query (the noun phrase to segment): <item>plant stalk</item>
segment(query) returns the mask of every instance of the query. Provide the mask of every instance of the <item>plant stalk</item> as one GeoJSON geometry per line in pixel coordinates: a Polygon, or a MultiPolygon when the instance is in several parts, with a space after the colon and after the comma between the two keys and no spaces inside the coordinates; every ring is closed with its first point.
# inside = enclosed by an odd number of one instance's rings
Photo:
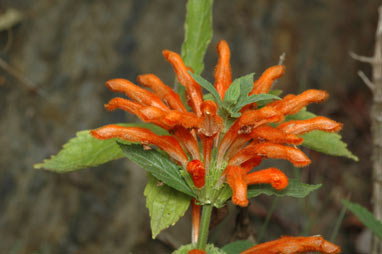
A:
{"type": "Polygon", "coordinates": [[[271,208],[270,209],[267,214],[265,221],[261,228],[257,241],[259,243],[261,243],[261,241],[265,233],[267,228],[272,215],[276,207],[278,201],[278,197],[277,197],[273,199],[271,208]]]}
{"type": "MultiPolygon", "coordinates": [[[[372,160],[373,168],[373,196],[372,200],[373,204],[373,211],[375,216],[378,220],[382,220],[382,5],[379,6],[379,17],[377,26],[374,56],[370,57],[361,56],[351,53],[351,56],[358,61],[369,63],[372,67],[372,82],[361,70],[357,73],[365,83],[371,90],[373,94],[373,104],[371,108],[371,129],[373,144],[372,160]]],[[[372,247],[371,254],[377,254],[382,253],[382,241],[377,236],[373,236],[372,247]]]]}
{"type": "Polygon", "coordinates": [[[209,229],[210,222],[213,206],[214,205],[204,205],[202,211],[202,215],[200,224],[200,228],[198,240],[196,248],[200,250],[205,250],[207,244],[209,229]]]}

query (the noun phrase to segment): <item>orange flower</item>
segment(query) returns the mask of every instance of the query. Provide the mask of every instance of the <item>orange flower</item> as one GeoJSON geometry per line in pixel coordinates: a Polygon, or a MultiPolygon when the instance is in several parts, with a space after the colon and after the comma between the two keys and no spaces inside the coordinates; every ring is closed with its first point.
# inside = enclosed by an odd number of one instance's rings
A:
{"type": "MultiPolygon", "coordinates": [[[[90,132],[94,137],[100,139],[118,138],[133,142],[139,142],[145,145],[154,145],[165,152],[190,175],[193,181],[192,190],[206,188],[212,183],[216,184],[216,190],[220,188],[225,181],[233,191],[232,202],[243,207],[248,204],[247,193],[247,186],[254,184],[269,184],[278,191],[288,187],[288,177],[278,169],[274,168],[263,169],[251,172],[252,169],[260,164],[262,160],[270,158],[284,159],[299,167],[308,165],[311,161],[304,153],[294,146],[301,144],[304,140],[299,135],[314,130],[333,132],[339,131],[343,125],[324,117],[317,117],[307,120],[298,120],[282,122],[287,115],[296,113],[308,104],[322,102],[329,96],[325,91],[310,89],[298,95],[287,95],[283,99],[269,103],[262,107],[257,107],[256,103],[251,103],[240,109],[241,117],[232,117],[227,122],[227,115],[220,115],[222,106],[211,100],[204,100],[201,86],[193,78],[179,54],[165,49],[163,53],[165,58],[172,66],[180,84],[185,87],[187,101],[193,112],[188,112],[182,102],[180,96],[153,74],[140,75],[137,80],[144,88],[140,87],[125,79],[114,79],[107,82],[107,87],[113,91],[123,93],[131,99],[114,97],[104,107],[109,110],[121,109],[136,115],[143,121],[152,123],[168,131],[171,136],[159,136],[144,128],[128,127],[123,127],[115,125],[107,125],[90,132]],[[209,178],[217,176],[219,181],[213,181],[209,178]],[[280,124],[276,127],[269,124],[280,124]]],[[[223,101],[232,82],[230,60],[231,54],[227,42],[219,41],[217,48],[219,58],[214,74],[215,81],[214,85],[218,96],[223,101]]],[[[248,96],[269,92],[274,81],[284,75],[285,67],[280,64],[267,69],[253,84],[248,96]]]]}
{"type": "Polygon", "coordinates": [[[187,166],[187,171],[191,176],[193,180],[195,187],[200,188],[202,188],[205,184],[205,169],[202,162],[198,160],[193,160],[189,162],[187,166]]]}
{"type": "Polygon", "coordinates": [[[191,250],[187,253],[190,254],[205,254],[207,253],[203,250],[195,249],[191,250]]]}
{"type": "Polygon", "coordinates": [[[251,95],[255,94],[268,93],[274,81],[279,78],[282,77],[285,71],[285,66],[281,65],[277,65],[269,68],[261,75],[259,79],[254,82],[254,86],[252,90],[249,94],[251,95]]]}
{"type": "Polygon", "coordinates": [[[216,90],[223,101],[224,97],[226,91],[229,87],[232,82],[231,72],[230,61],[230,50],[228,45],[226,41],[223,40],[218,43],[217,48],[217,49],[219,56],[218,62],[214,72],[215,84],[216,90]]]}
{"type": "Polygon", "coordinates": [[[171,136],[159,136],[149,130],[144,128],[132,127],[124,127],[110,124],[102,127],[91,131],[91,133],[95,138],[99,139],[103,139],[120,138],[127,141],[138,142],[142,143],[144,145],[152,144],[157,146],[161,149],[168,153],[173,159],[179,163],[184,167],[186,167],[188,162],[187,156],[176,139],[171,136]]]}
{"type": "Polygon", "coordinates": [[[191,203],[192,211],[192,243],[196,243],[198,239],[199,234],[200,222],[200,210],[201,212],[200,205],[195,204],[195,199],[192,199],[191,203]]]}
{"type": "Polygon", "coordinates": [[[199,84],[195,81],[193,79],[189,73],[188,74],[188,69],[185,65],[180,55],[174,52],[167,50],[163,50],[163,54],[167,61],[169,61],[173,67],[179,81],[186,89],[188,103],[195,113],[199,116],[201,116],[201,105],[203,101],[202,94],[202,90],[199,84]]]}
{"type": "Polygon", "coordinates": [[[231,165],[226,168],[225,173],[227,177],[227,182],[231,188],[233,193],[232,196],[232,202],[240,206],[244,207],[248,205],[247,192],[247,183],[245,177],[246,177],[246,173],[244,169],[238,166],[231,165]]]}
{"type": "Polygon", "coordinates": [[[323,239],[321,236],[299,237],[284,236],[277,240],[272,241],[256,245],[253,247],[240,253],[243,254],[292,254],[310,252],[319,252],[327,254],[335,254],[340,253],[340,248],[336,245],[323,239]]]}

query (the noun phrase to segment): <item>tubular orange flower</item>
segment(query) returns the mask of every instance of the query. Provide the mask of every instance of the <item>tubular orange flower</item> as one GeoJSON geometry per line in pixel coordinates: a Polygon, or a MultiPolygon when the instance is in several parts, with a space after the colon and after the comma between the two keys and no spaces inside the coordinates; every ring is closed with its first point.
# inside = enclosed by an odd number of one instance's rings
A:
{"type": "Polygon", "coordinates": [[[169,61],[173,67],[179,82],[184,86],[185,86],[188,97],[188,103],[196,114],[201,117],[201,111],[200,107],[203,101],[202,94],[202,90],[199,84],[195,82],[189,73],[187,68],[184,64],[182,59],[180,55],[174,52],[167,50],[163,50],[163,54],[167,61],[169,61]]]}
{"type": "Polygon", "coordinates": [[[120,138],[127,141],[136,142],[140,142],[145,145],[152,144],[157,146],[166,152],[175,160],[180,163],[183,167],[187,167],[188,159],[186,154],[185,154],[177,140],[171,136],[159,136],[149,130],[144,128],[132,127],[124,127],[116,125],[107,125],[100,128],[91,131],[91,134],[98,139],[103,139],[120,138]]]}
{"type": "Polygon", "coordinates": [[[247,192],[247,183],[245,179],[245,175],[246,173],[244,169],[238,166],[235,166],[231,165],[233,166],[228,166],[225,171],[225,172],[227,176],[227,182],[231,188],[233,192],[232,197],[232,202],[240,206],[244,207],[248,205],[247,192]]]}
{"type": "Polygon", "coordinates": [[[293,95],[287,95],[283,100],[277,101],[271,104],[272,107],[276,110],[285,115],[289,114],[293,114],[296,113],[302,109],[302,108],[311,103],[318,103],[322,102],[327,99],[328,95],[326,91],[311,89],[307,90],[300,94],[295,96],[293,95]]]}
{"type": "Polygon", "coordinates": [[[207,253],[203,250],[195,249],[191,250],[187,253],[190,254],[205,254],[207,253]]]}
{"type": "Polygon", "coordinates": [[[201,106],[202,116],[203,121],[201,125],[200,124],[199,133],[200,133],[208,137],[212,137],[216,135],[222,129],[223,125],[223,121],[221,117],[217,115],[217,108],[216,104],[212,101],[204,101],[201,106]]]}
{"type": "Polygon", "coordinates": [[[200,205],[195,204],[195,199],[192,199],[191,203],[191,207],[192,211],[191,210],[192,216],[192,243],[196,243],[198,239],[199,234],[200,220],[200,205]]]}
{"type": "Polygon", "coordinates": [[[137,81],[141,84],[146,87],[148,87],[151,89],[168,104],[170,108],[181,112],[186,112],[186,109],[183,104],[181,100],[179,95],[172,90],[171,88],[166,85],[156,76],[152,74],[146,74],[144,75],[139,75],[137,79],[137,81]]]}
{"type": "Polygon", "coordinates": [[[205,184],[205,169],[202,162],[198,160],[191,160],[187,165],[187,171],[191,176],[193,180],[195,187],[200,188],[202,188],[205,184]]]}
{"type": "Polygon", "coordinates": [[[253,157],[249,160],[248,160],[240,165],[240,167],[242,167],[247,173],[251,171],[252,169],[260,164],[262,160],[262,157],[260,156],[255,156],[253,157]]]}
{"type": "MultiPolygon", "coordinates": [[[[275,128],[271,126],[267,125],[265,125],[253,129],[249,135],[252,138],[256,139],[265,140],[274,143],[285,143],[298,145],[302,143],[303,139],[293,134],[290,134],[285,132],[281,129],[275,128]]],[[[301,133],[296,133],[299,134],[301,133]]]]}
{"type": "Polygon", "coordinates": [[[174,134],[178,140],[184,147],[186,151],[188,151],[192,158],[196,160],[200,160],[200,154],[197,140],[195,138],[187,129],[181,126],[179,127],[178,127],[173,130],[174,134]]]}
{"type": "Polygon", "coordinates": [[[233,192],[232,197],[232,202],[240,206],[244,207],[248,205],[247,192],[247,185],[258,184],[271,184],[271,186],[277,190],[281,190],[287,187],[288,183],[288,179],[285,174],[278,169],[274,168],[270,168],[257,171],[252,173],[247,174],[253,167],[251,166],[256,166],[260,163],[261,159],[258,157],[250,161],[250,163],[242,167],[230,165],[226,168],[225,173],[227,178],[227,182],[231,188],[233,192]]]}
{"type": "Polygon", "coordinates": [[[119,97],[111,99],[108,104],[105,105],[105,108],[111,111],[118,108],[129,112],[137,115],[142,121],[146,122],[150,122],[156,124],[161,127],[167,130],[171,130],[176,126],[182,126],[186,128],[195,128],[199,127],[202,123],[202,119],[199,118],[194,114],[190,112],[181,112],[174,110],[168,110],[164,111],[161,109],[154,106],[144,106],[138,103],[133,102],[119,97]]]}
{"type": "Polygon", "coordinates": [[[327,254],[335,254],[340,253],[340,248],[334,244],[329,242],[325,240],[320,236],[298,237],[284,236],[277,240],[256,245],[253,247],[241,253],[242,254],[292,254],[310,252],[319,252],[327,254]]]}
{"type": "Polygon", "coordinates": [[[231,72],[230,61],[230,50],[228,45],[226,41],[223,40],[218,43],[217,48],[218,53],[219,57],[217,65],[215,69],[214,75],[215,81],[215,87],[218,93],[223,101],[224,97],[226,91],[232,82],[231,72]]]}
{"type": "Polygon", "coordinates": [[[137,86],[131,82],[127,80],[123,79],[114,79],[113,80],[109,80],[106,84],[109,89],[113,91],[125,93],[126,95],[134,100],[135,100],[142,104],[150,106],[154,106],[158,108],[166,111],[169,108],[161,101],[160,97],[157,96],[148,91],[137,86]]]}
{"type": "MultiPolygon", "coordinates": [[[[247,185],[256,184],[269,184],[278,191],[288,187],[288,178],[279,169],[271,168],[250,172],[265,159],[272,158],[288,160],[298,167],[309,165],[310,160],[303,152],[294,146],[302,144],[303,138],[298,135],[314,130],[333,132],[339,131],[343,125],[324,117],[317,117],[307,120],[284,121],[287,115],[296,113],[308,104],[322,102],[329,96],[325,91],[311,89],[297,95],[287,95],[283,99],[269,103],[262,107],[250,103],[239,109],[240,117],[227,116],[218,101],[204,100],[201,87],[193,78],[179,54],[165,49],[162,54],[172,66],[179,82],[185,87],[187,103],[191,106],[193,112],[188,112],[182,103],[180,96],[153,74],[139,75],[137,81],[146,88],[140,87],[125,79],[112,79],[105,84],[113,91],[124,93],[130,100],[123,98],[113,98],[104,107],[109,110],[121,109],[136,115],[142,120],[156,125],[168,131],[171,136],[159,136],[144,128],[126,127],[115,125],[108,125],[92,131],[91,134],[98,139],[118,138],[147,145],[154,145],[165,152],[193,178],[193,188],[199,204],[212,202],[207,190],[212,187],[214,192],[228,186],[233,190],[232,202],[243,207],[248,204],[247,193],[247,185]]],[[[216,93],[223,100],[232,82],[230,62],[230,50],[226,41],[220,41],[217,47],[219,58],[214,74],[216,93]]],[[[277,65],[269,68],[253,83],[253,87],[245,97],[269,92],[273,82],[284,74],[285,66],[277,65]]]]}
{"type": "Polygon", "coordinates": [[[259,79],[254,82],[254,86],[252,90],[249,94],[251,95],[255,94],[268,93],[274,81],[279,78],[282,77],[285,71],[285,66],[281,65],[277,65],[269,68],[261,75],[259,79]]]}
{"type": "Polygon", "coordinates": [[[277,128],[289,134],[295,134],[297,135],[312,131],[313,130],[320,130],[328,132],[337,132],[342,129],[342,124],[334,121],[325,117],[320,116],[305,120],[299,120],[289,121],[278,126],[277,128]]]}
{"type": "Polygon", "coordinates": [[[288,183],[288,179],[286,175],[278,169],[276,168],[268,168],[251,173],[245,176],[245,181],[246,179],[247,184],[264,184],[266,183],[271,184],[272,187],[277,190],[281,190],[287,187],[288,183]]]}
{"type": "Polygon", "coordinates": [[[245,111],[239,119],[239,125],[241,129],[240,132],[243,133],[249,133],[252,129],[265,124],[275,122],[279,122],[283,120],[284,118],[283,114],[278,110],[273,107],[266,106],[262,108],[254,110],[249,110],[245,111]]]}
{"type": "Polygon", "coordinates": [[[245,148],[240,151],[229,161],[228,165],[239,165],[250,159],[254,156],[261,156],[269,158],[285,159],[288,160],[298,167],[306,166],[310,164],[310,159],[300,150],[296,148],[272,143],[265,142],[263,143],[253,143],[249,145],[245,148]]]}

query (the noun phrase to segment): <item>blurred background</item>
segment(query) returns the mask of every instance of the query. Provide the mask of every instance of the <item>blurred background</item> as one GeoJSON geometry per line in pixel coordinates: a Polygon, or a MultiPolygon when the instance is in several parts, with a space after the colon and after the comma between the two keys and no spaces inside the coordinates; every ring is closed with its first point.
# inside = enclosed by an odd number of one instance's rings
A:
{"type": "MultiPolygon", "coordinates": [[[[174,227],[165,231],[154,241],[151,237],[148,214],[143,194],[146,178],[144,170],[123,159],[98,167],[63,175],[34,169],[32,165],[60,151],[62,145],[79,130],[95,128],[104,124],[137,120],[119,111],[108,113],[102,106],[113,96],[104,85],[106,80],[119,77],[135,81],[137,74],[154,73],[171,85],[174,77],[171,67],[162,57],[161,51],[166,48],[179,52],[183,39],[186,0],[94,0],[90,1],[62,0],[0,0],[0,253],[13,254],[82,254],[169,253],[180,245],[190,241],[189,214],[174,227]]],[[[285,164],[276,165],[286,170],[288,176],[299,176],[307,183],[323,183],[323,187],[303,200],[284,198],[274,201],[272,197],[260,196],[245,211],[228,204],[229,212],[222,223],[212,229],[211,238],[219,247],[234,239],[256,239],[272,204],[275,208],[263,240],[271,240],[283,235],[309,235],[322,234],[327,239],[331,234],[342,207],[340,198],[349,198],[371,209],[371,144],[369,111],[372,100],[371,93],[356,74],[360,68],[370,75],[370,67],[349,58],[349,51],[371,56],[373,52],[379,0],[289,0],[216,0],[214,6],[214,36],[206,55],[204,77],[210,80],[217,60],[215,46],[220,39],[227,39],[232,51],[233,78],[252,72],[259,74],[268,67],[277,63],[280,55],[286,53],[286,74],[276,85],[286,93],[297,93],[309,88],[324,89],[330,93],[330,99],[324,104],[309,106],[311,111],[344,123],[342,134],[351,151],[360,158],[358,163],[346,158],[333,157],[306,150],[313,163],[307,168],[296,170],[285,164]]],[[[335,242],[343,247],[343,253],[368,253],[370,234],[355,217],[347,213],[335,242]]]]}

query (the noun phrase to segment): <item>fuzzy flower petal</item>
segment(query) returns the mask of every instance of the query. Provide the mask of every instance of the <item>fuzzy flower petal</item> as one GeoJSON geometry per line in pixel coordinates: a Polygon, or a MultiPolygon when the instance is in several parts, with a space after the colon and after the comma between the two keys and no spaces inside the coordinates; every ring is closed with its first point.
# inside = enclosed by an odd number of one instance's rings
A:
{"type": "Polygon", "coordinates": [[[279,78],[282,77],[285,71],[285,66],[281,65],[277,65],[269,68],[261,75],[259,79],[254,82],[254,86],[252,90],[249,95],[265,93],[268,93],[274,81],[279,78]]]}
{"type": "Polygon", "coordinates": [[[168,104],[170,108],[181,112],[186,112],[186,109],[183,104],[181,100],[179,95],[173,91],[170,87],[165,84],[156,76],[152,74],[146,74],[144,75],[139,75],[137,79],[138,82],[144,86],[148,87],[151,89],[161,98],[168,104]]]}
{"type": "Polygon", "coordinates": [[[340,248],[336,245],[323,239],[320,235],[316,236],[304,237],[298,237],[284,236],[277,240],[272,241],[256,245],[253,247],[241,253],[242,254],[293,254],[309,252],[319,252],[327,254],[337,254],[341,252],[340,248]]]}
{"type": "Polygon", "coordinates": [[[125,93],[126,95],[127,96],[136,101],[144,105],[150,106],[154,106],[160,109],[165,111],[169,109],[168,108],[162,101],[160,97],[152,93],[151,92],[141,88],[129,81],[124,79],[113,79],[106,82],[106,86],[112,91],[125,93]]]}
{"type": "Polygon", "coordinates": [[[288,179],[286,175],[283,172],[276,168],[268,168],[266,169],[260,170],[249,174],[245,176],[245,179],[248,185],[257,184],[271,184],[271,185],[274,189],[279,190],[285,189],[288,185],[288,179]]]}
{"type": "Polygon", "coordinates": [[[188,69],[185,65],[180,55],[172,51],[164,50],[163,53],[164,56],[167,61],[170,62],[175,72],[179,82],[186,88],[187,98],[188,103],[196,114],[200,117],[202,113],[200,108],[203,101],[202,90],[199,84],[195,81],[193,79],[189,73],[188,74],[188,69]]]}
{"type": "Polygon", "coordinates": [[[295,120],[286,122],[276,127],[280,130],[284,131],[285,133],[298,135],[315,130],[319,130],[329,132],[337,132],[341,130],[342,126],[342,124],[327,118],[325,117],[320,116],[305,120],[295,120]]]}
{"type": "Polygon", "coordinates": [[[273,127],[268,125],[264,125],[253,129],[249,135],[252,138],[256,139],[265,140],[274,143],[278,143],[282,144],[285,143],[298,145],[302,143],[303,139],[293,134],[289,134],[284,132],[282,129],[276,128],[273,127]]]}
{"type": "Polygon", "coordinates": [[[188,161],[187,156],[176,139],[171,136],[159,136],[149,130],[144,128],[132,127],[124,127],[116,125],[110,124],[102,127],[91,131],[91,135],[98,139],[103,139],[120,138],[127,141],[135,142],[139,142],[145,145],[151,144],[157,146],[164,151],[168,153],[170,157],[171,157],[178,162],[184,167],[186,168],[188,161]]]}
{"type": "Polygon", "coordinates": [[[250,159],[254,156],[262,156],[267,158],[284,159],[289,160],[294,166],[299,167],[306,166],[311,163],[310,159],[300,150],[297,148],[282,145],[278,144],[270,143],[264,142],[266,143],[257,143],[251,144],[246,147],[233,156],[231,160],[229,161],[229,165],[239,165],[250,159]]]}
{"type": "Polygon", "coordinates": [[[232,196],[232,202],[237,205],[244,207],[248,206],[247,191],[247,183],[245,179],[245,170],[238,166],[228,166],[225,171],[226,176],[228,185],[231,187],[233,193],[232,196]]]}
{"type": "Polygon", "coordinates": [[[198,188],[202,188],[205,184],[205,169],[203,163],[199,160],[191,160],[187,165],[187,172],[191,175],[194,185],[198,188]]]}
{"type": "Polygon", "coordinates": [[[232,82],[231,72],[230,59],[230,50],[228,45],[226,41],[223,40],[218,43],[217,47],[218,55],[219,55],[218,62],[216,66],[214,74],[215,82],[215,87],[222,100],[224,99],[224,96],[227,89],[228,89],[232,82]]]}
{"type": "Polygon", "coordinates": [[[321,90],[309,89],[298,95],[288,95],[283,99],[275,102],[270,105],[271,106],[276,110],[281,113],[285,115],[290,114],[294,114],[301,110],[301,109],[309,104],[314,103],[318,103],[322,102],[327,99],[328,95],[329,94],[325,91],[321,90]]]}
{"type": "Polygon", "coordinates": [[[187,253],[190,254],[207,254],[204,250],[194,249],[192,250],[191,250],[187,253]]]}

